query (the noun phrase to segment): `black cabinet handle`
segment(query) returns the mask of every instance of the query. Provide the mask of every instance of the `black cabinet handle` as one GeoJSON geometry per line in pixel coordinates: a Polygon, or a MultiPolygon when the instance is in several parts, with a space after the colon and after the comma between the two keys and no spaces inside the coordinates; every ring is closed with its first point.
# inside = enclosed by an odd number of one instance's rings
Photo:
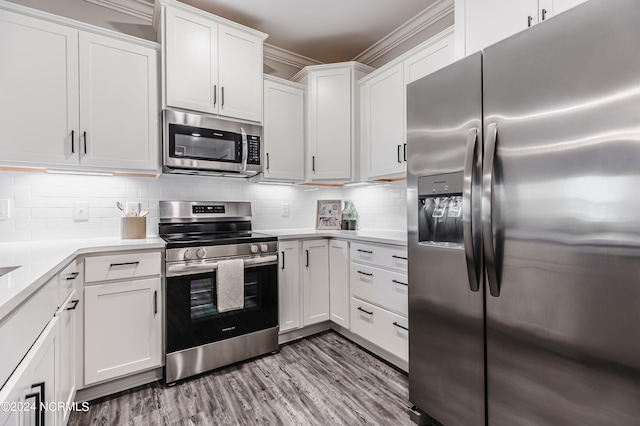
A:
{"type": "Polygon", "coordinates": [[[305,250],[306,254],[306,266],[308,269],[309,265],[309,250],[305,250]]]}
{"type": "Polygon", "coordinates": [[[284,251],[280,252],[282,253],[282,267],[281,269],[285,270],[285,253],[284,251]]]}
{"type": "Polygon", "coordinates": [[[541,11],[541,18],[543,22],[546,18],[547,13],[548,13],[547,9],[544,9],[544,7],[541,11]]]}
{"type": "Polygon", "coordinates": [[[407,143],[405,143],[404,146],[404,162],[408,161],[407,160],[407,143]]]}
{"type": "Polygon", "coordinates": [[[71,310],[75,310],[79,302],[79,300],[74,300],[70,301],[70,303],[72,306],[66,308],[67,311],[71,310]]]}
{"type": "Polygon", "coordinates": [[[33,392],[35,393],[30,393],[25,396],[25,401],[31,398],[35,398],[36,409],[35,412],[36,415],[35,420],[35,426],[45,426],[41,424],[41,417],[40,413],[41,413],[40,407],[41,405],[40,392],[33,392]]]}
{"type": "Polygon", "coordinates": [[[84,149],[84,153],[86,156],[87,152],[87,132],[85,131],[83,133],[84,149]]]}
{"type": "Polygon", "coordinates": [[[394,279],[395,280],[392,280],[393,283],[402,285],[407,286],[408,286],[408,284],[394,279]]]}
{"type": "Polygon", "coordinates": [[[409,260],[407,259],[409,258],[400,256],[394,255],[392,255],[392,258],[404,260],[409,260]]]}
{"type": "Polygon", "coordinates": [[[217,85],[214,85],[213,88],[213,105],[215,108],[215,106],[217,102],[217,85]]]}
{"type": "Polygon", "coordinates": [[[270,167],[269,154],[270,153],[266,153],[266,168],[268,171],[270,167]]]}
{"type": "Polygon", "coordinates": [[[157,291],[158,290],[154,291],[154,297],[153,301],[154,305],[154,316],[157,315],[158,311],[157,296],[157,291]]]}
{"type": "Polygon", "coordinates": [[[74,144],[75,146],[74,139],[74,130],[72,130],[71,135],[71,151],[73,155],[75,153],[75,149],[74,144]]]}
{"type": "Polygon", "coordinates": [[[531,27],[533,19],[533,17],[532,16],[528,16],[527,19],[527,26],[530,27],[531,27]]]}
{"type": "MultiPolygon", "coordinates": [[[[31,386],[31,389],[40,388],[39,394],[39,398],[42,403],[46,405],[45,388],[45,382],[39,382],[31,386]]],[[[39,417],[41,422],[36,421],[36,425],[41,424],[39,425],[45,426],[45,411],[42,409],[41,404],[37,403],[37,413],[39,413],[39,417]]]]}
{"type": "Polygon", "coordinates": [[[374,252],[365,250],[359,249],[357,249],[357,251],[363,253],[371,254],[374,252]]]}
{"type": "Polygon", "coordinates": [[[363,308],[360,307],[356,308],[360,311],[361,311],[369,315],[373,315],[373,312],[368,311],[363,309],[363,308]]]}
{"type": "Polygon", "coordinates": [[[135,261],[135,262],[114,263],[112,263],[110,264],[110,268],[112,267],[131,266],[136,266],[140,263],[139,261],[135,261]]]}
{"type": "Polygon", "coordinates": [[[68,281],[71,280],[75,280],[79,274],[79,272],[74,272],[69,274],[63,279],[68,281]]]}
{"type": "Polygon", "coordinates": [[[401,325],[396,322],[394,322],[393,325],[399,328],[403,329],[407,331],[409,331],[409,329],[408,328],[401,325]]]}
{"type": "Polygon", "coordinates": [[[368,273],[361,271],[357,271],[357,273],[362,275],[369,276],[373,276],[373,274],[372,273],[368,273]]]}
{"type": "Polygon", "coordinates": [[[312,171],[315,172],[315,156],[312,156],[312,171]]]}
{"type": "Polygon", "coordinates": [[[225,102],[224,101],[225,98],[224,95],[225,91],[224,93],[224,88],[225,87],[221,86],[221,106],[223,109],[224,105],[225,102]]]}
{"type": "Polygon", "coordinates": [[[397,159],[398,163],[402,163],[401,156],[401,144],[397,145],[397,159]]]}

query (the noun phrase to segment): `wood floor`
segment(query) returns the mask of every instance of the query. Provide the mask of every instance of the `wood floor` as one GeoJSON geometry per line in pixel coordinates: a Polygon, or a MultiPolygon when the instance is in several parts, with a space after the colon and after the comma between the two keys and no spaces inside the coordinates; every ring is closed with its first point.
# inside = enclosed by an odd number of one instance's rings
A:
{"type": "Polygon", "coordinates": [[[102,425],[292,425],[413,425],[408,416],[408,377],[384,363],[334,332],[328,332],[280,347],[280,352],[241,364],[225,368],[167,387],[157,382],[91,402],[88,413],[73,412],[69,422],[69,426],[102,425]]]}

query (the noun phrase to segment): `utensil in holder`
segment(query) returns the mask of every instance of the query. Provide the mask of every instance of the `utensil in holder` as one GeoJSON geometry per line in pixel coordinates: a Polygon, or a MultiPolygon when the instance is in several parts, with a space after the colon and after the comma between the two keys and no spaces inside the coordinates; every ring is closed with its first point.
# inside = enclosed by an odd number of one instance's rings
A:
{"type": "Polygon", "coordinates": [[[146,239],[146,217],[122,217],[121,220],[121,239],[146,239]]]}

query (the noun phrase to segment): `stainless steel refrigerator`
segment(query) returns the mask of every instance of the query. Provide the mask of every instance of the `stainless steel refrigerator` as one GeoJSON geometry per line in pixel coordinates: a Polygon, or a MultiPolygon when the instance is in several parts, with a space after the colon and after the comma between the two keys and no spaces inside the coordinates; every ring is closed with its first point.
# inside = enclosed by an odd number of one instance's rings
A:
{"type": "Polygon", "coordinates": [[[407,86],[409,298],[409,400],[424,417],[445,425],[640,425],[640,0],[592,0],[407,86]]]}

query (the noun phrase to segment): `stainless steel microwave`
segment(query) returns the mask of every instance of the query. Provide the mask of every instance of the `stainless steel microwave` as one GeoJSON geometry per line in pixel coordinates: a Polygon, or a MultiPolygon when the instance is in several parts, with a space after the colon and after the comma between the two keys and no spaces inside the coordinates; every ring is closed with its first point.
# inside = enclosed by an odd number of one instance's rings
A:
{"type": "Polygon", "coordinates": [[[218,176],[249,177],[262,172],[262,127],[258,125],[229,121],[203,115],[170,110],[163,110],[163,171],[170,173],[203,174],[218,176]]]}

